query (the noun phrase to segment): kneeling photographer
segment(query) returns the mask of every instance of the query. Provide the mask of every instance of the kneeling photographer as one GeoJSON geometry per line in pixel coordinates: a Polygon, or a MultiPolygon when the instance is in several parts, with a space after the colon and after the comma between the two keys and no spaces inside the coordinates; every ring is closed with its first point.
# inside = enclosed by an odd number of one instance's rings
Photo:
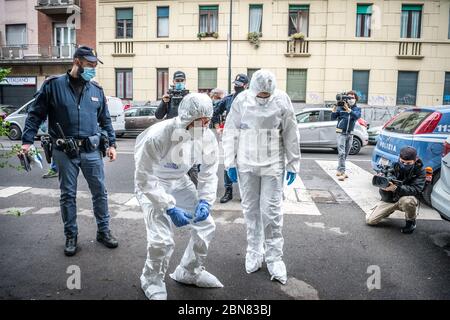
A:
{"type": "Polygon", "coordinates": [[[181,71],[176,71],[173,76],[173,84],[167,93],[163,96],[160,104],[155,112],[155,117],[158,119],[170,119],[178,116],[178,108],[181,101],[189,92],[189,90],[185,89],[186,79],[185,73],[181,71]]]}
{"type": "Polygon", "coordinates": [[[366,216],[366,223],[370,225],[377,225],[382,219],[387,217],[397,210],[401,211],[405,213],[406,223],[405,227],[401,229],[401,233],[410,234],[415,230],[416,226],[417,209],[419,205],[418,199],[424,188],[426,181],[426,176],[422,161],[417,156],[417,151],[412,147],[405,147],[401,149],[399,161],[391,166],[383,167],[379,175],[374,176],[372,184],[380,188],[381,200],[371,213],[366,216]]]}
{"type": "Polygon", "coordinates": [[[353,132],[356,122],[361,116],[361,109],[357,106],[358,96],[355,91],[349,91],[349,92],[336,95],[337,104],[333,107],[331,116],[332,120],[338,120],[336,130],[337,134],[338,164],[336,175],[339,181],[344,181],[348,176],[346,173],[346,167],[345,163],[353,143],[353,132]]]}

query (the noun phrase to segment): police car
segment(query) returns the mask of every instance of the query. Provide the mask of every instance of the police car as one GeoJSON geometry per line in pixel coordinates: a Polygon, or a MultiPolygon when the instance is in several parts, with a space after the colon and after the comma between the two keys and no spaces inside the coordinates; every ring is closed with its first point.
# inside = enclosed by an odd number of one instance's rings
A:
{"type": "Polygon", "coordinates": [[[378,141],[372,156],[372,168],[377,171],[380,165],[388,165],[398,161],[400,150],[406,146],[412,146],[417,150],[419,158],[422,159],[425,168],[431,167],[433,171],[433,180],[429,187],[425,188],[423,195],[423,199],[428,204],[432,203],[430,199],[433,184],[439,179],[439,174],[441,167],[441,162],[444,146],[444,142],[450,134],[450,105],[446,106],[420,107],[407,109],[390,119],[384,126],[378,138],[378,141]]]}

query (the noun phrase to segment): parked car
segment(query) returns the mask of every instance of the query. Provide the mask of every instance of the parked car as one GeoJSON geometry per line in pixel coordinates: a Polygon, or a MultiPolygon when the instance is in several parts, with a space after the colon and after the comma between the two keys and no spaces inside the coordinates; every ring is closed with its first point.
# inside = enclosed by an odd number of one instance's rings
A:
{"type": "MultiPolygon", "coordinates": [[[[20,140],[23,132],[28,111],[28,109],[34,100],[34,98],[26,103],[17,110],[5,118],[5,122],[6,121],[10,123],[8,138],[12,140],[20,140]]],[[[122,103],[120,99],[113,97],[106,97],[107,99],[108,105],[113,123],[113,127],[120,135],[121,129],[123,133],[125,129],[125,124],[123,112],[122,107],[122,103]]],[[[41,129],[46,126],[40,126],[42,127],[38,130],[37,137],[46,134],[46,130],[44,131],[41,129]]]]}
{"type": "Polygon", "coordinates": [[[134,107],[129,109],[125,111],[125,134],[135,135],[140,133],[152,125],[160,120],[156,119],[155,115],[156,107],[148,105],[140,107],[134,107]]]}
{"type": "Polygon", "coordinates": [[[450,135],[444,143],[444,147],[443,149],[441,169],[439,173],[439,176],[432,190],[431,197],[431,203],[434,208],[438,210],[441,215],[443,219],[450,221],[450,135]]]}
{"type": "Polygon", "coordinates": [[[378,141],[372,156],[372,166],[374,170],[378,170],[379,165],[388,165],[398,161],[400,150],[406,146],[411,146],[415,148],[425,167],[430,167],[433,171],[433,180],[424,190],[422,196],[425,203],[431,206],[431,195],[433,187],[438,179],[440,175],[442,156],[444,146],[443,142],[447,139],[450,133],[450,106],[436,106],[432,107],[419,107],[406,109],[389,120],[384,126],[379,136],[378,141]]]}
{"type": "Polygon", "coordinates": [[[0,104],[0,118],[2,118],[4,120],[7,116],[11,114],[20,108],[20,106],[8,105],[0,104]]]}
{"type": "Polygon", "coordinates": [[[113,127],[114,131],[115,131],[116,137],[122,137],[125,133],[125,120],[124,109],[123,104],[121,99],[116,97],[107,97],[107,101],[108,109],[110,114],[113,127]]]}
{"type": "MultiPolygon", "coordinates": [[[[330,148],[337,150],[337,135],[336,130],[337,120],[331,120],[331,114],[332,112],[330,108],[308,108],[296,114],[301,143],[301,147],[330,148]]],[[[362,119],[355,124],[353,144],[350,153],[352,155],[358,154],[362,148],[368,144],[368,136],[366,127],[363,124],[367,125],[365,121],[362,119]]]]}
{"type": "Polygon", "coordinates": [[[383,126],[376,126],[368,129],[368,141],[370,145],[376,145],[379,135],[381,132],[383,128],[383,126]]]}
{"type": "MultiPolygon", "coordinates": [[[[25,121],[27,116],[28,109],[34,101],[34,98],[26,103],[17,110],[5,118],[5,121],[10,123],[8,137],[12,140],[20,140],[22,136],[23,130],[25,125],[25,121]]],[[[45,134],[40,128],[37,135],[38,136],[45,134]]]]}

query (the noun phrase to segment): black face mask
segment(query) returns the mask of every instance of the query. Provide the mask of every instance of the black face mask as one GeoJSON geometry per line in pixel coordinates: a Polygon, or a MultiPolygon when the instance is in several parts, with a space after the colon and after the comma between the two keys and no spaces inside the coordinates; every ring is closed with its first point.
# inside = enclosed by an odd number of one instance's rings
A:
{"type": "Polygon", "coordinates": [[[238,93],[239,93],[245,90],[245,88],[243,87],[239,87],[235,86],[234,89],[235,92],[238,93]]]}
{"type": "Polygon", "coordinates": [[[403,172],[407,172],[407,173],[413,169],[415,165],[413,164],[407,164],[409,165],[404,164],[401,162],[399,162],[399,166],[400,168],[403,172]]]}

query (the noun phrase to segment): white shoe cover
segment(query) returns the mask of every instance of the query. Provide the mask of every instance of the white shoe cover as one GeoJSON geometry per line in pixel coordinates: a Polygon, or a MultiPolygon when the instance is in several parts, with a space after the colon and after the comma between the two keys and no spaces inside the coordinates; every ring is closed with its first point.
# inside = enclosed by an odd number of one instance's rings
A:
{"type": "Polygon", "coordinates": [[[249,274],[258,271],[262,266],[263,260],[263,256],[253,253],[247,253],[246,256],[245,264],[246,272],[249,274]]]}
{"type": "Polygon", "coordinates": [[[287,276],[286,267],[283,261],[279,260],[271,263],[267,263],[267,267],[269,272],[271,276],[271,280],[276,280],[283,284],[286,284],[287,280],[287,276]]]}
{"type": "Polygon", "coordinates": [[[146,285],[147,282],[145,278],[141,275],[140,279],[141,281],[141,287],[144,292],[146,296],[149,300],[167,300],[167,294],[165,285],[163,282],[158,285],[156,284],[146,285]]]}
{"type": "Polygon", "coordinates": [[[199,273],[195,274],[191,273],[184,268],[179,265],[176,270],[169,276],[174,280],[184,284],[192,285],[196,285],[197,287],[212,288],[222,288],[223,285],[215,276],[203,269],[199,273]]]}

